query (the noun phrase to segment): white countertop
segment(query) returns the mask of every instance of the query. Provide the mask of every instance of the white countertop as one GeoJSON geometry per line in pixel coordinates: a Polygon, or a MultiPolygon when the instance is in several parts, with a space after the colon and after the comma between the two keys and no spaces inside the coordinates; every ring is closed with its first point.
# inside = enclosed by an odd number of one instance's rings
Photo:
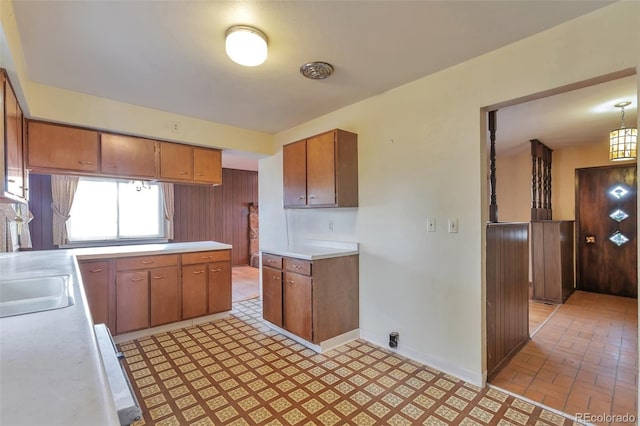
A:
{"type": "Polygon", "coordinates": [[[315,260],[359,254],[359,244],[355,242],[321,241],[323,240],[308,240],[303,242],[294,244],[286,247],[278,246],[261,248],[261,253],[267,253],[307,260],[315,260]]]}
{"type": "Polygon", "coordinates": [[[0,286],[2,280],[15,279],[52,275],[70,275],[73,280],[73,296],[76,304],[66,308],[9,317],[0,318],[0,424],[4,426],[29,425],[119,425],[118,420],[99,353],[75,258],[87,259],[230,249],[230,245],[213,242],[181,243],[38,251],[0,254],[0,286]]]}

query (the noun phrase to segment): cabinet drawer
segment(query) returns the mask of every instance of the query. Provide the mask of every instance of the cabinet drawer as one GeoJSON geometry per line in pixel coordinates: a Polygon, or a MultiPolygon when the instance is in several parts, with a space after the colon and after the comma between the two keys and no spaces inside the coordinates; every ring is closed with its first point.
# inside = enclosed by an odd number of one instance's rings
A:
{"type": "Polygon", "coordinates": [[[283,258],[280,256],[264,253],[262,255],[262,265],[265,266],[276,269],[282,269],[282,266],[283,258]]]}
{"type": "Polygon", "coordinates": [[[215,251],[208,251],[189,253],[182,255],[182,265],[194,264],[198,264],[221,261],[226,261],[230,260],[230,250],[219,250],[215,251]]]}
{"type": "Polygon", "coordinates": [[[178,255],[159,255],[155,256],[146,256],[126,258],[117,259],[116,264],[118,271],[126,270],[145,269],[161,267],[176,266],[178,263],[178,255]]]}
{"type": "Polygon", "coordinates": [[[312,271],[311,270],[312,261],[309,261],[291,258],[284,258],[284,269],[288,271],[294,272],[300,274],[310,276],[312,271]]]}

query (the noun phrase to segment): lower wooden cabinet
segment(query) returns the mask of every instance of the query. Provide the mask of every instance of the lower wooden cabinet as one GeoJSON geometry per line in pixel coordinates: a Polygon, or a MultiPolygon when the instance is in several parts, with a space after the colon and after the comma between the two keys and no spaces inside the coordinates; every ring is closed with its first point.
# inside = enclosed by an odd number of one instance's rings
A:
{"type": "Polygon", "coordinates": [[[310,261],[291,257],[283,257],[276,254],[262,253],[263,313],[264,319],[306,340],[316,344],[359,328],[359,283],[358,254],[310,261]]]}
{"type": "Polygon", "coordinates": [[[216,313],[231,311],[231,258],[230,249],[217,251],[193,252],[179,254],[121,257],[114,259],[106,259],[79,261],[80,269],[87,299],[94,322],[107,324],[113,334],[120,334],[216,313]]]}
{"type": "Polygon", "coordinates": [[[170,266],[172,267],[158,268],[150,270],[150,326],[152,327],[173,322],[180,320],[180,304],[178,270],[178,266],[170,266]]]}
{"type": "Polygon", "coordinates": [[[208,286],[208,313],[218,313],[231,310],[232,299],[231,288],[231,266],[229,261],[209,263],[208,286]]]}
{"type": "Polygon", "coordinates": [[[118,334],[150,327],[149,326],[149,275],[147,270],[139,271],[126,271],[117,273],[116,284],[116,333],[118,334]]]}
{"type": "Polygon", "coordinates": [[[186,265],[182,267],[182,318],[187,319],[205,315],[207,314],[207,264],[199,264],[197,265],[186,265]]]}
{"type": "Polygon", "coordinates": [[[98,324],[103,323],[112,328],[109,319],[109,311],[110,305],[109,301],[110,279],[110,261],[90,261],[88,262],[80,262],[79,264],[85,292],[94,324],[98,324]]]}

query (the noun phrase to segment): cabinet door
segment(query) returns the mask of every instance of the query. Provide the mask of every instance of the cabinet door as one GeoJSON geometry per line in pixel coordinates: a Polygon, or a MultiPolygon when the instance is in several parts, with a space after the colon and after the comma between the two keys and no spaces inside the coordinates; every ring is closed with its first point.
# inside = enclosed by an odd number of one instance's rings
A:
{"type": "Polygon", "coordinates": [[[178,276],[178,271],[177,266],[162,268],[155,268],[150,270],[150,325],[153,326],[174,322],[180,320],[180,312],[178,276]]]}
{"type": "Polygon", "coordinates": [[[284,304],[283,309],[284,313],[283,324],[285,329],[299,336],[308,341],[312,341],[312,278],[288,272],[284,273],[285,282],[283,286],[283,296],[284,304]]]}
{"type": "Polygon", "coordinates": [[[152,178],[156,178],[156,141],[140,138],[103,133],[100,137],[101,139],[101,172],[105,174],[131,177],[152,178]]]}
{"type": "Polygon", "coordinates": [[[304,207],[307,203],[307,169],[306,140],[293,143],[283,146],[283,162],[284,204],[285,207],[304,207]]]}
{"type": "Polygon", "coordinates": [[[329,132],[314,137],[307,140],[306,152],[307,158],[307,203],[309,206],[318,205],[336,205],[336,182],[335,159],[335,132],[329,132]]]}
{"type": "Polygon", "coordinates": [[[97,261],[93,262],[81,262],[79,266],[81,273],[83,285],[87,300],[94,324],[101,324],[99,323],[109,324],[109,273],[107,261],[97,261]]]}
{"type": "Polygon", "coordinates": [[[5,105],[5,156],[6,178],[5,187],[7,192],[19,198],[25,198],[24,189],[23,141],[22,136],[22,113],[18,104],[17,99],[7,79],[4,83],[5,105]]]}
{"type": "Polygon", "coordinates": [[[160,176],[163,178],[183,180],[193,180],[193,147],[185,145],[176,144],[172,143],[160,142],[160,176]]]}
{"type": "Polygon", "coordinates": [[[212,149],[198,148],[193,148],[194,180],[196,182],[203,182],[217,185],[222,183],[221,151],[212,149]]]}
{"type": "Polygon", "coordinates": [[[214,313],[223,312],[231,310],[232,299],[231,288],[232,284],[231,279],[231,269],[230,262],[215,262],[209,265],[208,299],[208,313],[214,313]]]}
{"type": "Polygon", "coordinates": [[[278,326],[282,327],[283,323],[283,304],[282,271],[266,267],[262,267],[262,281],[263,289],[262,293],[263,307],[263,318],[278,326]]]}
{"type": "Polygon", "coordinates": [[[186,319],[201,316],[207,314],[207,265],[202,264],[198,265],[190,265],[182,267],[182,319],[186,319]]]}
{"type": "Polygon", "coordinates": [[[147,270],[135,271],[118,272],[116,280],[116,326],[117,334],[141,329],[149,327],[149,282],[148,278],[149,274],[147,270]]]}
{"type": "Polygon", "coordinates": [[[32,169],[54,169],[87,172],[98,172],[98,133],[95,131],[38,122],[28,122],[28,167],[32,169]]]}

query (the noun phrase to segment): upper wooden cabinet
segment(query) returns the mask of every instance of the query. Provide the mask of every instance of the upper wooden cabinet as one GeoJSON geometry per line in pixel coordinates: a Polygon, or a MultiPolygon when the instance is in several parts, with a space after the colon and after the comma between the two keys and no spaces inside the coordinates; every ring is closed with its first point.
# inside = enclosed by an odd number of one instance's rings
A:
{"type": "Polygon", "coordinates": [[[160,178],[183,181],[193,183],[204,183],[216,185],[222,183],[221,151],[216,149],[192,147],[192,146],[166,142],[160,142],[160,178]]]}
{"type": "Polygon", "coordinates": [[[0,121],[0,132],[4,141],[0,144],[0,176],[1,180],[0,187],[0,197],[14,202],[25,202],[28,198],[26,182],[28,182],[27,173],[24,164],[23,129],[23,114],[14,92],[3,71],[0,75],[1,102],[2,114],[0,121]]]}
{"type": "Polygon", "coordinates": [[[337,129],[283,146],[284,208],[339,207],[358,207],[358,182],[357,135],[340,129],[337,129]]]}
{"type": "Polygon", "coordinates": [[[157,142],[153,140],[112,134],[103,133],[100,135],[101,159],[100,166],[101,174],[131,177],[150,178],[154,178],[157,176],[156,167],[157,142]]]}
{"type": "Polygon", "coordinates": [[[28,121],[28,153],[27,158],[28,166],[32,171],[58,173],[65,171],[78,172],[99,172],[99,140],[97,131],[33,121],[28,121]]]}
{"type": "MultiPolygon", "coordinates": [[[[116,177],[146,180],[156,180],[174,182],[218,185],[222,183],[221,149],[197,147],[178,143],[162,142],[143,138],[111,133],[103,133],[94,130],[35,121],[28,121],[27,144],[27,164],[30,169],[40,173],[55,174],[69,174],[116,177]]],[[[22,115],[20,111],[19,118],[9,122],[22,123],[22,115]]],[[[13,111],[13,102],[7,110],[13,111]]],[[[16,184],[16,187],[25,185],[16,184]]]]}

